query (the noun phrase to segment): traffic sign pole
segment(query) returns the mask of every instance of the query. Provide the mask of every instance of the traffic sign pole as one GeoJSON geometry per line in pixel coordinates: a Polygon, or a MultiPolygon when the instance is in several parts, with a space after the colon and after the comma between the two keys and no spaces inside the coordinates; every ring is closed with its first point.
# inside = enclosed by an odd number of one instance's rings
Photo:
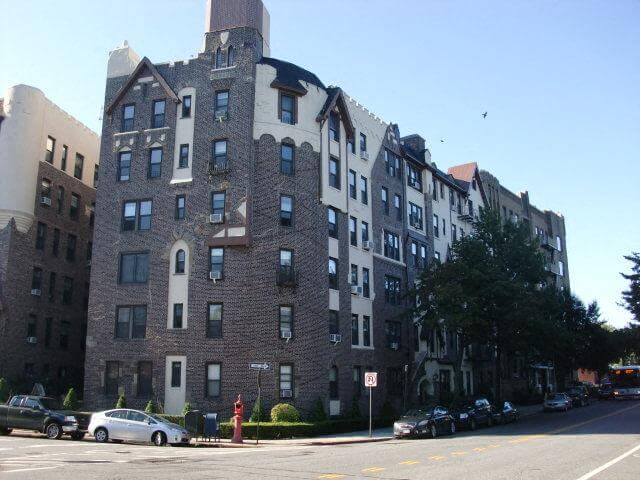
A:
{"type": "Polygon", "coordinates": [[[372,389],[377,386],[377,372],[365,372],[365,384],[369,389],[369,437],[372,437],[372,389]]]}
{"type": "Polygon", "coordinates": [[[369,386],[369,436],[371,439],[372,435],[372,386],[369,386]]]}

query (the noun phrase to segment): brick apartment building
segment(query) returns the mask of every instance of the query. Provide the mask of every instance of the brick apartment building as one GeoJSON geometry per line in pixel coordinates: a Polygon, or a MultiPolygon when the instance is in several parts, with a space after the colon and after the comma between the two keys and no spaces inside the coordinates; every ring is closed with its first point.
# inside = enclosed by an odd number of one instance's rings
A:
{"type": "Polygon", "coordinates": [[[95,195],[99,136],[48,100],[40,90],[22,84],[8,88],[0,102],[0,375],[8,379],[13,387],[22,391],[29,391],[35,382],[42,383],[49,394],[59,392],[70,386],[82,388],[84,350],[86,329],[95,195]]]}
{"type": "MultiPolygon", "coordinates": [[[[441,342],[415,329],[406,309],[412,304],[406,294],[420,270],[435,257],[445,260],[452,241],[468,232],[486,198],[477,165],[446,173],[436,168],[420,135],[401,137],[398,125],[381,120],[336,86],[327,86],[312,72],[269,55],[269,14],[259,0],[208,0],[204,50],[191,60],[157,64],[139,56],[126,44],[111,53],[108,67],[101,149],[85,374],[85,403],[92,408],[111,407],[119,394],[125,394],[130,405],[140,407],[153,398],[169,413],[181,412],[185,402],[207,411],[227,412],[239,392],[250,404],[256,397],[256,379],[248,364],[268,362],[270,370],[262,375],[262,392],[267,405],[286,400],[308,414],[319,398],[330,415],[348,414],[355,402],[363,409],[368,401],[363,385],[364,370],[381,372],[373,400],[375,412],[387,401],[398,410],[407,396],[436,394],[441,388],[452,388],[451,352],[457,342],[452,335],[441,342]],[[407,392],[413,363],[427,355],[416,391],[407,392]]],[[[467,392],[474,390],[473,367],[467,360],[464,366],[467,392]]]]}

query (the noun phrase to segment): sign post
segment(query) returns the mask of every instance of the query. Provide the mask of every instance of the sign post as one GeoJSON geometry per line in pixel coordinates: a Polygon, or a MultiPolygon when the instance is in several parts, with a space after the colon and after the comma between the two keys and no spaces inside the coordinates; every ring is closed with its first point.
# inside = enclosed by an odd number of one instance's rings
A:
{"type": "Polygon", "coordinates": [[[251,363],[249,368],[252,370],[257,370],[257,398],[256,402],[260,407],[259,413],[257,421],[256,434],[256,445],[260,444],[259,443],[259,430],[262,412],[261,397],[261,372],[264,371],[269,370],[269,364],[265,363],[251,363]]]}
{"type": "Polygon", "coordinates": [[[372,388],[377,386],[377,372],[365,372],[365,386],[369,388],[369,437],[372,438],[372,388]]]}

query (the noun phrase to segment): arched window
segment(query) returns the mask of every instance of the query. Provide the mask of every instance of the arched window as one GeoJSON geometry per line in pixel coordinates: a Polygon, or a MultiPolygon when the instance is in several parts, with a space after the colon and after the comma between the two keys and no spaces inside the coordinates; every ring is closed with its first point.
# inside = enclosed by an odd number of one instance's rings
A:
{"type": "Polygon", "coordinates": [[[338,367],[334,366],[330,368],[329,377],[329,395],[330,399],[339,399],[338,382],[338,367]]]}
{"type": "Polygon", "coordinates": [[[184,250],[180,249],[181,250],[178,250],[176,254],[175,271],[176,274],[184,274],[185,272],[185,260],[186,256],[184,250]]]}
{"type": "Polygon", "coordinates": [[[220,46],[216,51],[215,64],[216,68],[223,68],[226,66],[225,63],[225,59],[220,46]]]}
{"type": "Polygon", "coordinates": [[[227,58],[228,58],[227,65],[229,67],[233,66],[235,63],[235,51],[231,45],[228,49],[227,58]]]}

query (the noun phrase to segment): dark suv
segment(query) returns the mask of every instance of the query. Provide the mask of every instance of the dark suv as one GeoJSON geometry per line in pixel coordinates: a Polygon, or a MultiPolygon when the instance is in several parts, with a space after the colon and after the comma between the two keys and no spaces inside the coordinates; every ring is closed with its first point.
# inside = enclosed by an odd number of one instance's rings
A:
{"type": "Polygon", "coordinates": [[[470,401],[464,401],[452,406],[451,411],[458,428],[467,428],[473,430],[482,425],[492,426],[494,422],[493,415],[493,408],[490,403],[486,398],[481,397],[470,401]]]}
{"type": "Polygon", "coordinates": [[[582,385],[573,385],[575,386],[568,387],[565,393],[571,398],[573,406],[582,406],[589,405],[590,401],[590,397],[588,391],[586,387],[582,385]]]}

